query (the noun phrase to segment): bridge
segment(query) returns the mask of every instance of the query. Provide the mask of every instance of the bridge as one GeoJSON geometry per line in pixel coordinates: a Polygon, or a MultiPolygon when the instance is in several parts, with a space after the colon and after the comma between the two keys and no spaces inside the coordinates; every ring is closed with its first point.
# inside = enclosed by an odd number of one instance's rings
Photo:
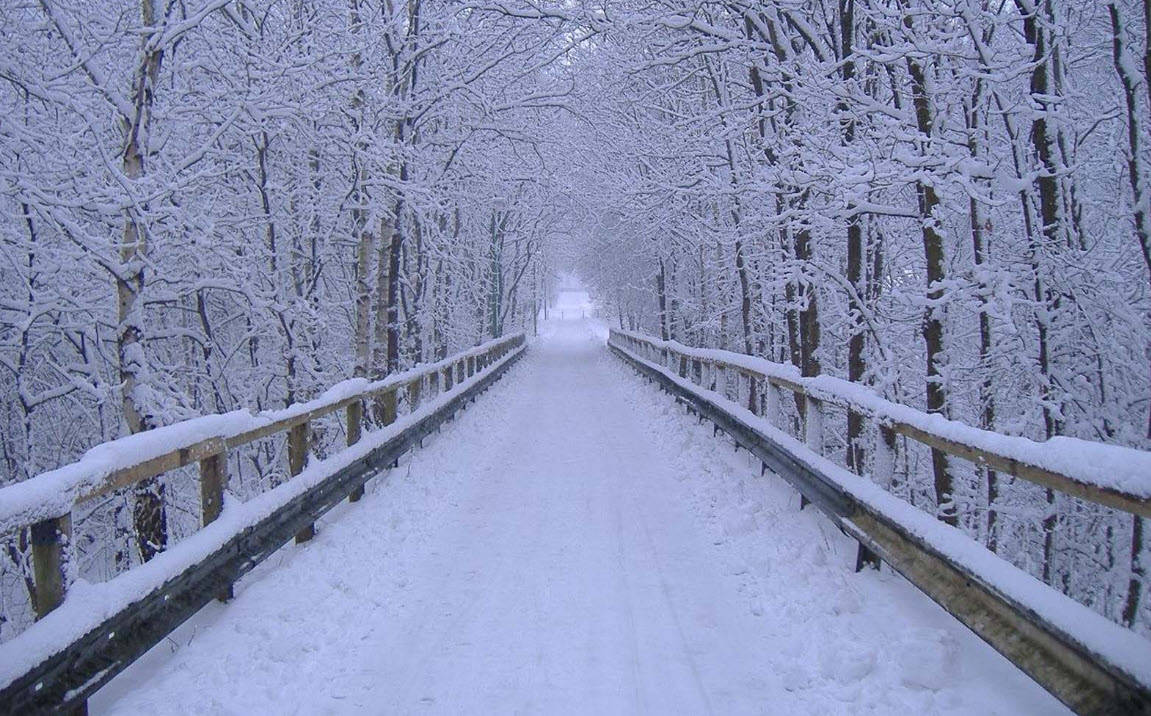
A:
{"type": "MultiPolygon", "coordinates": [[[[947,425],[827,379],[800,379],[774,363],[718,351],[703,351],[603,326],[579,308],[542,324],[538,339],[517,334],[381,381],[348,380],[311,402],[274,413],[209,416],[105,445],[73,465],[0,490],[0,530],[31,532],[37,622],[0,647],[0,712],[88,711],[95,713],[827,713],[847,710],[886,713],[1148,713],[1151,708],[1151,644],[1036,580],[884,489],[884,475],[856,476],[820,454],[824,416],[837,408],[857,410],[878,423],[881,447],[897,434],[989,465],[1002,472],[1138,515],[1151,514],[1147,481],[1099,481],[1082,464],[1117,457],[1109,447],[1076,445],[1082,459],[947,425]],[[202,528],[140,565],[100,585],[74,580],[72,513],[94,497],[181,468],[200,495],[202,528]],[[283,440],[292,478],[243,503],[229,493],[229,455],[256,440],[283,440]],[[312,433],[336,419],[346,448],[317,455],[312,433]],[[790,435],[779,411],[791,399],[805,406],[804,434],[790,435]]],[[[1149,457],[1137,453],[1115,463],[1142,471],[1149,457]]]]}

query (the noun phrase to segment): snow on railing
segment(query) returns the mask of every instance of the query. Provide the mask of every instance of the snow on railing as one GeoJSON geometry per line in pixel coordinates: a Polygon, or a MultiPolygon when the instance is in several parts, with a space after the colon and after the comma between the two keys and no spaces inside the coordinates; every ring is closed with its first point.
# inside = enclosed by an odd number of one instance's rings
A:
{"type": "MultiPolygon", "coordinates": [[[[1146,517],[1151,517],[1151,452],[1061,436],[1042,442],[976,428],[937,414],[931,414],[884,399],[868,387],[831,376],[801,377],[796,367],[729,351],[696,348],[614,328],[612,334],[627,339],[645,351],[645,356],[686,378],[705,369],[719,372],[732,371],[743,380],[750,380],[768,388],[789,390],[802,400],[844,408],[876,421],[879,426],[946,453],[1073,496],[1146,517]],[[676,365],[669,365],[667,356],[676,356],[676,365]]],[[[764,395],[768,413],[774,408],[771,394],[764,395]]],[[[748,404],[753,413],[761,412],[758,405],[748,404]]]]}
{"type": "Polygon", "coordinates": [[[658,380],[784,477],[861,544],[857,567],[882,559],[1077,712],[1151,712],[1151,642],[1054,589],[1001,558],[967,535],[884,490],[884,475],[859,476],[822,455],[824,406],[835,405],[872,418],[880,427],[875,449],[888,458],[877,460],[879,469],[891,470],[895,434],[1005,473],[1139,516],[1148,516],[1151,491],[1151,455],[1142,451],[1062,437],[1042,443],[981,430],[884,400],[866,387],[829,377],[804,378],[792,367],[733,352],[695,348],[613,328],[608,344],[658,380]],[[780,391],[790,390],[804,406],[803,436],[794,438],[780,421],[780,391]]]}
{"type": "MultiPolygon", "coordinates": [[[[76,462],[0,489],[0,537],[29,528],[31,532],[34,592],[32,601],[38,620],[56,608],[65,597],[69,579],[71,516],[74,506],[196,462],[200,465],[202,524],[207,525],[220,515],[227,482],[227,451],[285,431],[288,435],[289,475],[300,475],[308,458],[310,422],[342,409],[346,413],[347,443],[350,447],[361,438],[364,401],[370,401],[379,408],[382,426],[395,423],[401,393],[412,411],[426,398],[445,392],[493,364],[526,342],[523,333],[519,333],[488,342],[435,363],[419,365],[381,380],[353,379],[336,384],[316,399],[276,410],[253,413],[244,410],[199,417],[95,446],[76,462]]],[[[311,538],[310,525],[296,537],[301,542],[311,538]]],[[[358,500],[362,491],[350,497],[358,500]]]]}

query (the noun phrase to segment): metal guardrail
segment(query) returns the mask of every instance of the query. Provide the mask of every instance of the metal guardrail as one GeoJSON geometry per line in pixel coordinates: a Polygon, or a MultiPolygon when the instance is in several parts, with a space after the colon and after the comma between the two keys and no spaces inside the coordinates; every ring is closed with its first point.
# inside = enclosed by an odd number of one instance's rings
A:
{"type": "MultiPolygon", "coordinates": [[[[608,347],[637,371],[662,387],[690,410],[707,419],[789,483],[859,544],[856,568],[886,562],[1077,714],[1151,714],[1151,685],[1084,642],[1083,634],[1047,619],[1040,610],[1002,589],[976,568],[946,553],[923,536],[922,524],[913,528],[859,495],[831,473],[838,467],[817,467],[819,460],[793,444],[754,427],[738,416],[729,401],[692,383],[692,373],[702,377],[700,362],[708,359],[681,353],[661,341],[615,330],[611,331],[608,347]]],[[[794,391],[814,418],[807,421],[806,447],[818,453],[821,402],[800,384],[758,374],[744,367],[719,363],[750,381],[760,380],[767,391],[783,387],[794,391]]],[[[1128,510],[1143,515],[1147,501],[1122,499],[1128,510]]],[[[1014,474],[1011,463],[1003,463],[1005,472],[1014,474]]],[[[931,527],[952,529],[938,522],[931,527]]],[[[1116,507],[1112,499],[1098,500],[1116,507]]]]}
{"type": "MultiPolygon", "coordinates": [[[[0,689],[0,714],[23,714],[83,710],[86,699],[212,599],[230,595],[231,585],[294,536],[299,543],[312,537],[314,521],[345,498],[355,501],[362,496],[365,482],[415,446],[500,377],[522,354],[527,342],[521,333],[403,375],[403,382],[392,381],[300,414],[226,438],[218,436],[121,470],[101,481],[99,490],[81,492],[81,500],[199,460],[205,525],[218,518],[226,481],[225,450],[279,432],[289,432],[289,458],[292,476],[304,470],[309,421],[340,409],[347,412],[349,446],[360,440],[364,400],[383,399],[386,425],[396,420],[397,392],[404,390],[411,405],[416,406],[427,387],[445,392],[475,376],[475,380],[439,406],[363,456],[294,497],[267,516],[231,537],[220,547],[107,619],[0,689]]],[[[70,513],[47,518],[30,525],[33,533],[37,605],[51,604],[56,609],[66,598],[70,513]]]]}

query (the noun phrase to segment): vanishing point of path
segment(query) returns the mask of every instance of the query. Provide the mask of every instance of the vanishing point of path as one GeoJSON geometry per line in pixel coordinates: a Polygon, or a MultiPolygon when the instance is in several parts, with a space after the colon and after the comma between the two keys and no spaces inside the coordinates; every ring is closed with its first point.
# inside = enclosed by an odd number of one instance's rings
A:
{"type": "Polygon", "coordinates": [[[902,580],[888,572],[852,574],[853,544],[810,509],[799,513],[798,496],[775,476],[760,477],[757,463],[689,416],[609,354],[595,324],[581,320],[550,322],[526,355],[503,379],[399,466],[371,482],[364,501],[329,512],[308,546],[288,546],[239,583],[232,603],[210,605],[95,697],[91,712],[126,714],[527,714],[1060,713],[1062,707],[902,580]]]}

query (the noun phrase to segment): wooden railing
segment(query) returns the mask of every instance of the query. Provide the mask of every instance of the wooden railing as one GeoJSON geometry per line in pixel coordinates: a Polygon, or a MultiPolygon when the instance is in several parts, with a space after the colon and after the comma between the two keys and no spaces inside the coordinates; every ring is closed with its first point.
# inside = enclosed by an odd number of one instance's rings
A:
{"type": "Polygon", "coordinates": [[[136,570],[147,571],[155,584],[126,600],[115,616],[76,628],[62,619],[40,639],[37,623],[2,647],[9,655],[24,646],[25,667],[0,664],[0,713],[21,713],[79,705],[93,692],[213,597],[229,598],[232,582],[293,536],[302,543],[314,536],[314,520],[343,498],[359,501],[366,481],[381,468],[386,467],[494,381],[527,346],[523,333],[499,339],[436,363],[420,366],[377,382],[358,379],[342,382],[316,400],[278,411],[253,414],[241,412],[199,418],[101,445],[76,463],[0,489],[0,538],[26,528],[31,534],[34,593],[32,598],[37,620],[52,621],[66,607],[72,555],[71,525],[74,508],[98,497],[185,466],[199,464],[202,532],[220,519],[228,482],[228,451],[268,437],[286,433],[289,474],[294,478],[304,473],[308,458],[310,423],[339,411],[345,416],[346,441],[355,458],[298,484],[291,480],[261,497],[282,493],[282,499],[241,514],[235,524],[213,534],[215,549],[188,557],[177,575],[150,569],[167,558],[165,554],[136,570]],[[363,444],[365,406],[370,406],[380,428],[367,448],[363,444]],[[407,405],[407,415],[397,415],[401,402],[407,405]]]}
{"type": "Polygon", "coordinates": [[[1151,516],[1151,455],[1141,451],[1064,438],[1042,443],[979,430],[887,401],[864,387],[832,378],[803,378],[791,367],[725,351],[698,349],[629,332],[612,329],[608,347],[726,433],[800,491],[805,505],[810,500],[859,543],[856,566],[886,562],[1078,713],[1151,713],[1151,643],[1008,564],[960,531],[896,498],[883,488],[891,481],[898,435],[1008,475],[1142,517],[1151,516]],[[872,475],[867,479],[845,469],[823,456],[825,411],[831,405],[876,421],[872,475]],[[781,420],[782,391],[791,392],[803,417],[801,437],[790,436],[781,420]]]}

